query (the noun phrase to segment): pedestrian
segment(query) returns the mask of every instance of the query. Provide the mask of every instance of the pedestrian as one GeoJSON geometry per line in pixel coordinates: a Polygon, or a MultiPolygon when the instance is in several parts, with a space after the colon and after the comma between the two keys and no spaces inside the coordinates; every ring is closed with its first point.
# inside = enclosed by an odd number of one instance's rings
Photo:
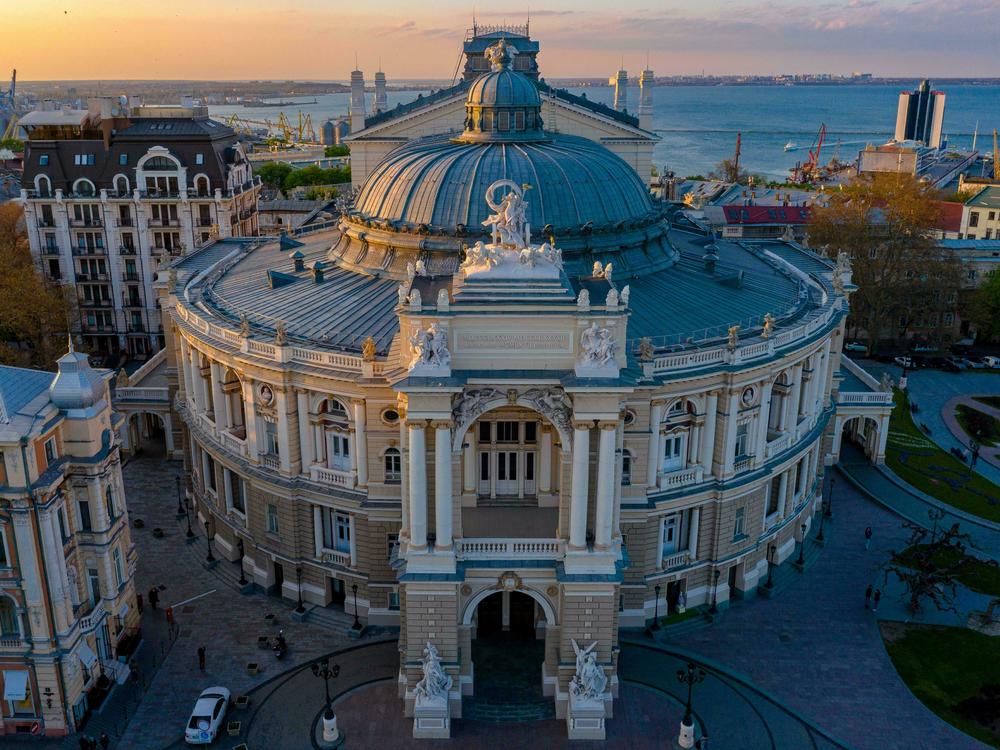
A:
{"type": "Polygon", "coordinates": [[[144,607],[144,602],[142,593],[136,593],[136,599],[137,609],[140,615],[143,613],[144,607]]]}
{"type": "Polygon", "coordinates": [[[168,629],[172,630],[174,625],[173,608],[169,606],[165,610],[166,619],[168,624],[168,629]]]}
{"type": "Polygon", "coordinates": [[[869,526],[866,528],[864,533],[865,537],[865,546],[866,552],[870,547],[870,545],[873,534],[873,529],[869,526]]]}
{"type": "Polygon", "coordinates": [[[149,603],[151,607],[154,611],[157,610],[158,598],[158,590],[154,587],[149,590],[148,597],[149,603]]]}
{"type": "Polygon", "coordinates": [[[206,648],[203,646],[197,649],[198,662],[200,671],[205,673],[206,661],[206,648]]]}
{"type": "Polygon", "coordinates": [[[867,610],[870,606],[870,601],[872,597],[873,593],[873,587],[870,583],[866,588],[865,595],[865,602],[864,606],[867,610]]]}
{"type": "Polygon", "coordinates": [[[108,750],[110,743],[110,738],[106,732],[102,732],[99,739],[101,750],[108,750]]]}
{"type": "Polygon", "coordinates": [[[874,605],[872,609],[873,612],[876,612],[882,594],[880,589],[875,589],[873,597],[874,605]]]}

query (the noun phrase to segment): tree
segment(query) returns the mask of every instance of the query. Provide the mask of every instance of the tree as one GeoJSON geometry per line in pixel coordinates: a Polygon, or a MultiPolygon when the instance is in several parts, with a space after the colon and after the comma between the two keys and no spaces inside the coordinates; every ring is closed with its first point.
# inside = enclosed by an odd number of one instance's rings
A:
{"type": "Polygon", "coordinates": [[[867,338],[870,350],[874,355],[880,338],[899,338],[913,322],[932,331],[931,337],[943,343],[950,331],[933,325],[944,312],[954,310],[960,283],[960,268],[956,259],[942,250],[933,236],[938,210],[932,199],[932,190],[909,175],[877,174],[869,178],[859,178],[831,194],[827,206],[817,206],[810,216],[809,243],[832,258],[845,251],[852,261],[854,284],[859,287],[852,299],[849,327],[867,338]]]}
{"type": "Polygon", "coordinates": [[[66,349],[67,334],[76,308],[69,288],[46,281],[35,266],[31,258],[21,206],[14,203],[0,204],[0,363],[49,369],[66,349]]]}
{"type": "Polygon", "coordinates": [[[0,150],[9,150],[15,153],[20,153],[24,151],[24,141],[16,138],[9,138],[7,139],[0,139],[0,150]]]}
{"type": "Polygon", "coordinates": [[[267,162],[255,170],[257,175],[261,178],[262,182],[272,188],[279,189],[283,189],[285,181],[294,170],[292,166],[283,162],[267,162]]]}
{"type": "Polygon", "coordinates": [[[976,559],[966,554],[969,535],[960,533],[958,523],[935,534],[921,526],[907,522],[903,525],[911,531],[909,547],[901,552],[893,551],[890,561],[885,567],[886,574],[893,573],[906,587],[909,611],[916,613],[922,610],[924,601],[928,600],[940,611],[957,611],[954,602],[957,586],[962,569],[977,563],[976,559]]]}
{"type": "Polygon", "coordinates": [[[749,183],[750,175],[745,169],[739,169],[737,164],[733,159],[725,158],[708,174],[709,178],[730,182],[744,184],[749,183]]]}
{"type": "Polygon", "coordinates": [[[300,186],[321,185],[327,185],[350,182],[350,168],[335,168],[325,169],[313,164],[292,172],[284,179],[284,187],[286,191],[300,186]]]}
{"type": "Polygon", "coordinates": [[[330,158],[334,157],[349,156],[349,148],[345,145],[330,145],[325,147],[324,152],[325,157],[330,158]]]}
{"type": "Polygon", "coordinates": [[[976,324],[979,334],[987,338],[994,339],[1000,338],[1000,273],[994,273],[973,294],[971,302],[971,311],[972,319],[976,324]]]}

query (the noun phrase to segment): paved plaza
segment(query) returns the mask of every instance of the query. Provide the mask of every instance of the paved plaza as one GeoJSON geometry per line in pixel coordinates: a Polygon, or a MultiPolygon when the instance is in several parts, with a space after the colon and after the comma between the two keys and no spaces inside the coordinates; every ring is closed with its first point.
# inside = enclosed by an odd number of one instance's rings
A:
{"type": "MultiPolygon", "coordinates": [[[[689,653],[715,668],[696,694],[695,713],[713,738],[713,747],[736,748],[851,747],[887,750],[920,747],[978,748],[983,746],[948,726],[915,699],[897,675],[883,647],[874,615],[863,608],[863,591],[868,582],[885,586],[879,567],[908,537],[899,517],[863,495],[838,475],[833,500],[834,520],[827,525],[827,545],[802,575],[772,600],[761,598],[737,604],[714,625],[685,633],[661,644],[668,653],[646,651],[649,640],[637,635],[622,639],[622,699],[615,704],[616,717],[608,723],[609,747],[671,747],[683,706],[683,695],[674,675],[689,653]],[[870,524],[875,532],[870,551],[864,549],[863,529],[870,524]]],[[[144,527],[133,532],[139,550],[138,591],[161,585],[159,612],[146,608],[143,625],[148,641],[142,679],[150,684],[140,703],[135,685],[118,688],[104,716],[95,714],[87,733],[120,733],[126,717],[111,710],[124,704],[130,721],[122,736],[113,738],[115,747],[145,750],[180,747],[183,727],[199,691],[217,683],[252,696],[250,708],[230,716],[244,723],[240,738],[252,748],[303,748],[323,703],[323,686],[307,667],[317,656],[334,653],[343,671],[333,687],[338,715],[352,747],[431,747],[445,742],[413,742],[410,721],[403,718],[394,680],[398,656],[392,633],[358,642],[349,639],[341,621],[324,616],[322,624],[293,621],[289,604],[263,594],[241,595],[235,590],[236,566],[223,561],[212,571],[203,565],[206,548],[202,535],[195,544],[185,543],[186,522],[176,520],[175,480],[181,465],[153,454],[132,459],[124,471],[132,519],[141,518],[144,527]],[[291,647],[287,660],[278,663],[270,651],[258,649],[257,636],[274,634],[283,627],[291,647]],[[175,604],[176,634],[168,635],[162,607],[175,604]],[[198,671],[196,649],[207,647],[207,672],[198,671]],[[252,660],[263,665],[260,675],[248,675],[245,665],[252,660]],[[155,538],[153,528],[163,528],[164,538],[155,538]]],[[[456,720],[452,748],[481,747],[487,742],[522,747],[570,747],[563,723],[551,719],[526,723],[456,720]]],[[[902,605],[889,596],[878,613],[892,620],[907,617],[902,605]]],[[[227,748],[239,741],[224,737],[214,745],[227,748]]]]}

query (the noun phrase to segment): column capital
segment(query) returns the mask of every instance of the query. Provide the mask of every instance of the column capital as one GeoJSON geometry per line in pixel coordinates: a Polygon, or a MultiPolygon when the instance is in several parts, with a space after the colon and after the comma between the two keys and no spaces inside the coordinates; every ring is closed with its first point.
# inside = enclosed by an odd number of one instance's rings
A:
{"type": "Polygon", "coordinates": [[[652,399],[650,403],[651,407],[662,407],[666,404],[668,399],[665,397],[656,398],[652,399]]]}
{"type": "Polygon", "coordinates": [[[364,406],[366,402],[364,398],[357,397],[349,399],[352,406],[364,406]]]}
{"type": "Polygon", "coordinates": [[[588,420],[572,419],[572,426],[574,430],[586,430],[588,431],[593,428],[594,424],[594,420],[588,420]]]}
{"type": "Polygon", "coordinates": [[[430,422],[432,427],[437,430],[441,430],[446,429],[451,430],[454,426],[454,422],[451,420],[434,420],[430,422]]]}
{"type": "Polygon", "coordinates": [[[408,429],[426,428],[428,421],[427,419],[412,419],[408,418],[405,420],[405,424],[408,429]]]}
{"type": "Polygon", "coordinates": [[[598,428],[604,431],[615,430],[619,426],[617,421],[603,420],[598,422],[598,428]]]}

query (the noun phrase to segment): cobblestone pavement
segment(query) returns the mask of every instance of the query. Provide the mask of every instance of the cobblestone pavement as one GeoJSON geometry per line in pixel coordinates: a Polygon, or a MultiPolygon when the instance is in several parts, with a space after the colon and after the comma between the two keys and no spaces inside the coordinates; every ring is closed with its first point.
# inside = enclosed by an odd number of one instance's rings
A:
{"type": "Polygon", "coordinates": [[[204,548],[186,545],[184,522],[175,520],[177,506],[175,478],[182,473],[181,463],[165,461],[162,456],[151,455],[134,458],[123,471],[131,520],[142,518],[145,527],[131,531],[139,552],[136,589],[146,597],[149,588],[162,585],[159,618],[164,607],[173,605],[179,633],[117,747],[155,750],[172,743],[182,735],[187,719],[200,691],[219,684],[228,687],[236,696],[292,667],[353,643],[343,634],[317,625],[292,621],[290,607],[280,600],[260,594],[244,596],[226,586],[224,580],[202,566],[204,548]],[[274,636],[279,628],[284,628],[290,651],[284,661],[278,662],[270,650],[259,650],[258,635],[274,636]],[[207,669],[199,673],[196,652],[201,645],[207,649],[207,669]],[[260,662],[261,673],[252,677],[246,671],[247,662],[260,662]],[[164,538],[155,539],[151,531],[158,526],[164,530],[164,538]]]}
{"type": "Polygon", "coordinates": [[[713,659],[742,674],[837,737],[863,750],[910,750],[924,747],[981,748],[986,746],[952,728],[919,702],[898,676],[883,646],[874,614],[864,608],[864,590],[868,584],[884,585],[879,566],[889,558],[891,550],[905,548],[909,535],[899,517],[866,498],[841,477],[836,483],[832,505],[834,520],[828,524],[828,543],[823,553],[798,582],[791,585],[773,600],[757,599],[728,613],[716,625],[678,636],[676,644],[713,659]],[[872,526],[874,534],[870,549],[865,551],[864,527],[872,526]]]}

